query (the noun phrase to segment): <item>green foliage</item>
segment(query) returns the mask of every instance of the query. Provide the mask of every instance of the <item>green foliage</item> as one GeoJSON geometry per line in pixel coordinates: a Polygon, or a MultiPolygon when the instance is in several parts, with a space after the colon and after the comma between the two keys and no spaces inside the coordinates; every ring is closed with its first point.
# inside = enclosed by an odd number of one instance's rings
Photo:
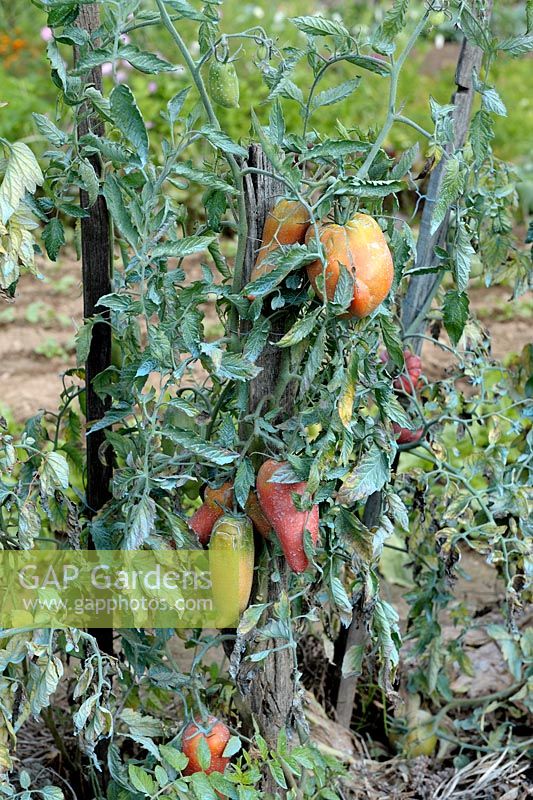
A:
{"type": "MultiPolygon", "coordinates": [[[[38,36],[38,27],[46,25],[46,17],[25,0],[14,0],[2,11],[4,27],[14,37],[24,35],[28,48],[21,51],[15,67],[0,64],[3,91],[1,98],[9,104],[0,116],[0,134],[12,141],[35,133],[27,108],[26,97],[31,97],[34,108],[43,115],[49,114],[55,100],[43,47],[38,36]]],[[[435,36],[442,32],[452,47],[459,35],[444,14],[438,25],[430,24],[424,33],[424,37],[404,68],[400,81],[401,94],[407,101],[406,110],[415,121],[424,126],[428,124],[427,104],[425,99],[430,93],[442,102],[449,100],[454,68],[446,61],[436,73],[432,67],[435,36]]],[[[502,158],[527,158],[530,150],[528,136],[532,123],[533,109],[522,88],[527,84],[529,69],[528,61],[519,58],[512,61],[502,51],[493,65],[494,77],[507,108],[520,110],[496,121],[495,152],[502,158]]],[[[366,70],[386,71],[387,63],[365,55],[358,55],[336,68],[339,79],[325,76],[325,85],[334,88],[340,82],[354,79],[354,66],[364,70],[365,79],[359,89],[357,100],[357,123],[364,129],[375,126],[385,115],[386,102],[378,77],[371,79],[366,70]]],[[[258,102],[266,97],[264,86],[251,62],[254,52],[252,42],[245,40],[235,65],[240,85],[242,114],[220,111],[224,126],[236,140],[248,134],[250,106],[264,113],[258,102]]],[[[221,25],[225,33],[232,33],[231,26],[249,29],[260,22],[269,34],[292,46],[301,44],[297,31],[287,25],[275,6],[262,5],[259,13],[254,5],[244,5],[236,0],[224,0],[224,15],[221,25]]],[[[159,111],[180,85],[187,86],[187,77],[179,70],[163,73],[152,82],[148,82],[139,73],[129,72],[128,82],[134,91],[144,116],[153,126],[157,141],[163,133],[159,111]]],[[[502,38],[522,35],[526,27],[518,5],[509,10],[504,3],[497,3],[493,15],[493,27],[502,38]]],[[[350,29],[355,25],[364,32],[372,32],[374,11],[367,3],[357,2],[344,10],[346,26],[350,29]]],[[[161,50],[167,59],[172,59],[168,45],[150,26],[136,32],[140,49],[146,52],[161,50]]],[[[353,116],[353,106],[349,101],[339,103],[334,117],[321,119],[320,128],[325,134],[334,135],[336,116],[349,126],[353,116]]],[[[412,143],[414,132],[398,126],[390,133],[389,144],[392,149],[403,149],[412,143]]],[[[306,14],[310,8],[301,0],[290,0],[291,15],[306,14]]],[[[287,106],[285,112],[291,128],[297,121],[297,111],[287,106]]],[[[306,80],[305,64],[296,67],[298,86],[306,80]]],[[[187,37],[193,34],[193,21],[182,20],[187,37]]],[[[408,14],[418,13],[419,0],[412,0],[408,14]]],[[[125,61],[117,67],[122,77],[130,62],[125,61]]],[[[111,86],[111,78],[106,77],[106,89],[111,86]]],[[[376,10],[383,15],[386,5],[376,10]]],[[[120,42],[121,51],[128,46],[120,42]]]]}
{"type": "MultiPolygon", "coordinates": [[[[33,122],[47,144],[44,174],[26,143],[1,140],[6,156],[0,188],[3,288],[14,294],[21,263],[31,269],[28,216],[43,221],[42,241],[54,260],[65,242],[63,219],[79,220],[88,213],[78,205],[78,189],[85,189],[91,204],[102,194],[115,226],[113,291],[100,300],[121,356],[93,381],[95,390],[111,404],[102,419],[88,421],[89,435],[102,429],[114,454],[112,496],[94,516],[84,497],[80,381],[96,321],[81,326],[77,341],[79,368],[66,373],[60,413],[30,419],[21,434],[1,429],[0,533],[2,547],[29,549],[51,539],[62,548],[92,541],[100,548],[198,548],[188,521],[192,509],[186,486],[234,484],[235,505],[244,508],[264,454],[287,461],[280,480],[308,483],[298,508],[320,504],[321,536],[316,548],[305,542],[312,565],[271,603],[259,594],[238,627],[230,675],[206,665],[206,652],[234,635],[188,631],[186,647],[197,649],[189,668],[175,663],[172,631],[120,631],[121,660],[102,655],[93,636],[80,630],[2,632],[1,669],[11,689],[0,689],[5,722],[43,713],[54,728],[51,698],[64,674],[62,656],[68,653],[73,665],[73,731],[79,738],[78,773],[87,759],[96,782],[102,743],[108,744],[109,797],[136,799],[140,796],[262,798],[261,775],[267,773],[288,798],[339,798],[344,768],[305,736],[289,743],[287,730],[268,743],[260,730],[230,739],[231,766],[223,773],[206,773],[212,757],[205,742],[197,753],[204,771],[188,776],[180,737],[191,718],[205,719],[206,706],[240,727],[234,677],[242,662],[261,666],[279,650],[295,653],[302,634],[317,627],[330,648],[356,608],[365,607],[368,641],[344,654],[344,675],[363,674],[391,699],[402,650],[398,613],[381,595],[379,563],[390,536],[400,535],[412,560],[409,631],[420,659],[407,687],[437,706],[452,699],[448,672],[453,657],[468,670],[461,646],[442,648],[441,623],[460,543],[493,558],[500,568],[506,599],[503,618],[488,631],[502,650],[518,692],[527,688],[529,644],[512,627],[527,572],[525,538],[530,531],[525,485],[530,479],[531,422],[525,388],[531,380],[531,356],[491,380],[481,334],[469,316],[468,282],[475,249],[484,260],[486,280],[514,279],[517,294],[526,287],[530,269],[510,225],[515,176],[492,152],[493,131],[505,107],[492,85],[479,83],[480,104],[464,149],[450,153],[453,129],[448,96],[428,99],[422,131],[433,159],[445,158],[444,186],[433,211],[432,232],[451,220],[436,270],[446,283],[431,314],[460,349],[462,371],[481,392],[465,401],[452,381],[397,389],[403,360],[398,314],[415,250],[413,233],[399,218],[399,194],[414,187],[416,148],[392,157],[383,148],[388,135],[418,122],[398,113],[413,50],[429,16],[417,5],[398,0],[384,16],[355,30],[352,21],[305,15],[293,17],[293,46],[277,45],[260,26],[224,35],[218,5],[158,0],[148,8],[131,1],[104,4],[98,45],[75,26],[80,2],[43,2],[54,37],[47,49],[61,112],[54,120],[37,112],[33,122]],[[268,252],[269,273],[243,287],[247,232],[245,192],[249,119],[288,198],[306,205],[313,229],[325,216],[344,223],[357,210],[377,218],[394,251],[395,289],[377,312],[356,322],[344,319],[354,280],[344,269],[331,302],[313,297],[304,266],[323,257],[317,238],[268,252]],[[243,116],[214,108],[202,78],[223,46],[233,58],[243,43],[245,59],[235,59],[237,73],[248,71],[257,114],[242,97],[243,116]],[[260,354],[274,344],[282,351],[282,367],[270,394],[254,409],[248,409],[249,384],[261,371],[260,354]],[[373,114],[386,85],[392,89],[382,128],[343,123],[342,112],[369,101],[373,114]],[[110,62],[115,74],[101,93],[83,80],[88,68],[110,62]],[[105,135],[78,136],[78,122],[88,109],[106,125],[105,135]],[[381,491],[384,506],[374,523],[363,522],[364,501],[381,491]],[[146,73],[172,82],[186,64],[185,76],[147,96],[146,73]],[[421,428],[422,437],[400,446],[392,423],[411,431],[421,428]],[[323,127],[317,110],[335,105],[339,120],[323,127]],[[135,68],[127,85],[118,81],[117,60],[135,68]],[[219,322],[207,330],[205,304],[215,303],[219,322]],[[224,230],[236,233],[236,253],[229,260],[224,230]],[[287,389],[296,397],[294,410],[279,414],[287,389]],[[195,215],[181,202],[186,192],[197,197],[195,215]],[[281,315],[286,325],[283,337],[271,337],[281,315]],[[149,48],[161,38],[165,59],[149,48]],[[91,164],[96,153],[103,169],[99,178],[91,164]],[[391,357],[385,364],[379,354],[384,344],[391,357]]],[[[502,41],[477,26],[471,6],[462,2],[459,21],[466,35],[492,55],[499,50],[518,57],[531,37],[521,34],[502,41]]],[[[263,544],[258,572],[269,578],[276,541],[263,544]]],[[[509,728],[506,746],[520,747],[520,733],[509,728]]],[[[40,796],[61,796],[50,786],[40,796]]]]}
{"type": "MultiPolygon", "coordinates": [[[[521,358],[516,358],[511,368],[495,371],[484,364],[481,350],[478,357],[469,356],[468,373],[482,389],[479,395],[470,399],[462,397],[452,388],[453,375],[440,395],[447,404],[447,419],[438,422],[441,401],[430,388],[423,390],[435,415],[432,446],[424,445],[402,454],[397,473],[397,485],[404,487],[402,497],[409,508],[417,492],[419,510],[411,515],[409,532],[404,539],[411,559],[409,563],[412,637],[416,643],[417,668],[410,678],[410,691],[440,696],[453,707],[453,696],[449,686],[455,661],[467,675],[474,677],[467,662],[464,639],[473,622],[467,605],[456,611],[456,623],[461,631],[458,640],[442,646],[440,623],[451,601],[447,575],[457,560],[465,535],[470,548],[488,558],[500,574],[505,591],[506,612],[511,619],[520,613],[520,601],[513,585],[524,564],[530,527],[523,516],[533,465],[531,458],[531,418],[523,388],[530,369],[530,348],[526,348],[521,358]],[[433,518],[434,535],[430,541],[425,534],[430,521],[422,518],[428,514],[433,518]],[[467,417],[469,421],[467,427],[458,421],[467,417]]],[[[509,626],[487,627],[487,632],[497,640],[512,665],[509,672],[519,685],[529,673],[523,654],[527,646],[528,633],[511,635],[509,626]]],[[[461,737],[456,724],[453,736],[461,737]]],[[[472,710],[472,721],[478,712],[472,710]]]]}

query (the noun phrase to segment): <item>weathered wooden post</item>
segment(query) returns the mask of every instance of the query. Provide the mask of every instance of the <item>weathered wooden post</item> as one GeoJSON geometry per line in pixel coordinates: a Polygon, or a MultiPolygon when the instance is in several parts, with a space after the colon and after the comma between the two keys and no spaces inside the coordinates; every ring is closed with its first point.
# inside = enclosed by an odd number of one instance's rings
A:
{"type": "MultiPolygon", "coordinates": [[[[286,729],[290,732],[295,729],[295,703],[297,686],[295,664],[296,652],[288,647],[270,653],[264,660],[258,663],[243,661],[239,664],[236,677],[237,687],[246,713],[253,716],[263,736],[271,747],[275,747],[279,730],[286,729]]],[[[249,282],[253,266],[261,243],[263,227],[268,212],[285,190],[281,183],[268,175],[253,172],[245,175],[245,190],[248,230],[248,237],[244,268],[243,285],[249,282]]],[[[265,398],[274,394],[281,374],[282,359],[287,356],[275,344],[287,331],[291,325],[290,315],[280,314],[273,317],[269,341],[257,362],[262,371],[249,385],[249,411],[253,412],[265,398]]],[[[277,603],[283,593],[288,591],[290,570],[284,558],[277,559],[270,555],[265,594],[261,598],[261,602],[277,603]],[[276,572],[280,577],[275,583],[271,578],[276,572]]],[[[252,145],[249,150],[249,156],[243,167],[271,173],[272,168],[260,146],[252,145]]],[[[280,414],[291,415],[295,394],[295,387],[288,384],[279,401],[280,414]]],[[[268,773],[264,778],[262,787],[267,793],[279,788],[268,773]]],[[[252,639],[247,642],[249,651],[253,651],[256,643],[252,639]]],[[[264,650],[270,645],[263,640],[259,645],[259,649],[264,650]]]]}
{"type": "MultiPolygon", "coordinates": [[[[81,219],[81,241],[84,319],[89,319],[97,314],[109,319],[109,311],[98,306],[100,298],[111,291],[111,276],[110,272],[111,250],[109,217],[105,198],[101,194],[90,208],[87,192],[80,190],[80,205],[88,211],[88,216],[81,219]]],[[[95,392],[93,384],[94,378],[111,364],[111,328],[106,322],[94,324],[89,352],[85,368],[87,421],[88,425],[103,417],[110,404],[106,401],[102,401],[95,392]]],[[[110,483],[112,476],[111,458],[102,459],[101,451],[105,438],[105,430],[86,434],[86,451],[87,457],[86,488],[87,509],[90,517],[97,513],[110,498],[110,483]]],[[[97,136],[104,136],[104,123],[93,114],[89,104],[84,104],[79,111],[78,136],[81,137],[90,131],[97,136]]],[[[78,24],[91,36],[100,27],[99,6],[95,3],[80,6],[78,24]]],[[[91,631],[103,651],[111,653],[113,640],[112,630],[99,629],[91,631]]],[[[102,67],[95,67],[88,73],[86,83],[102,90],[102,67]]],[[[99,156],[95,155],[90,159],[97,176],[101,171],[99,156]]],[[[95,547],[92,539],[88,547],[95,547]]]]}
{"type": "MultiPolygon", "coordinates": [[[[456,90],[452,97],[452,103],[455,107],[453,114],[454,132],[454,139],[449,148],[449,152],[465,146],[475,93],[474,88],[474,73],[479,73],[483,55],[481,48],[465,38],[462,44],[455,74],[456,90]]],[[[435,246],[445,247],[450,219],[448,213],[435,233],[430,233],[434,206],[441,189],[447,158],[442,158],[438,165],[432,171],[428,185],[417,244],[416,267],[430,267],[436,263],[435,246]]],[[[423,332],[425,325],[425,318],[442,278],[442,273],[429,273],[412,277],[402,305],[402,324],[405,333],[411,335],[423,332]]],[[[480,23],[484,28],[490,24],[493,1],[487,0],[484,14],[480,18],[480,23]]],[[[420,353],[423,340],[417,337],[409,341],[412,348],[420,353]]]]}

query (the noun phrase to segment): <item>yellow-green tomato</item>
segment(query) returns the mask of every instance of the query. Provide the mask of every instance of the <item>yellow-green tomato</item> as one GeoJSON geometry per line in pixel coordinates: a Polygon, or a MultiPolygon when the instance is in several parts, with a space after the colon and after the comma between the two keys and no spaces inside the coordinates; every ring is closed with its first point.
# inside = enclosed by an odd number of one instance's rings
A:
{"type": "Polygon", "coordinates": [[[231,618],[235,618],[236,605],[240,615],[246,608],[250,598],[254,568],[254,541],[252,524],[248,517],[225,514],[218,519],[213,528],[209,542],[209,556],[214,602],[220,614],[229,616],[226,626],[231,625],[231,618]]]}
{"type": "Polygon", "coordinates": [[[322,427],[321,423],[314,423],[309,425],[305,427],[306,434],[306,438],[309,443],[317,439],[322,431],[322,427]]]}
{"type": "Polygon", "coordinates": [[[434,732],[434,720],[432,715],[427,711],[420,709],[408,717],[408,723],[409,729],[404,740],[404,749],[408,758],[415,758],[421,756],[432,756],[435,752],[438,740],[434,732]]]}
{"type": "Polygon", "coordinates": [[[436,11],[431,14],[429,18],[430,24],[435,27],[441,26],[445,23],[446,19],[446,15],[441,11],[436,11]]]}
{"type": "Polygon", "coordinates": [[[122,368],[123,360],[123,355],[122,348],[118,340],[113,336],[112,340],[111,349],[111,365],[115,367],[120,370],[122,368]]]}

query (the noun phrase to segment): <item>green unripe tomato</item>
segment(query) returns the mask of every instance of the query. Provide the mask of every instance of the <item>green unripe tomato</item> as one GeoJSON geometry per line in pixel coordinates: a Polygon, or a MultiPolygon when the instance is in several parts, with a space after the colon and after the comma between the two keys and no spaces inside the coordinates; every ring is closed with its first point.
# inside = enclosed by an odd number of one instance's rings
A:
{"type": "Polygon", "coordinates": [[[442,25],[446,22],[446,15],[441,11],[436,11],[431,14],[429,18],[430,24],[435,27],[438,27],[442,25]]]}
{"type": "Polygon", "coordinates": [[[228,62],[222,63],[215,60],[211,62],[208,72],[208,91],[213,102],[222,107],[227,108],[239,108],[239,83],[237,74],[232,63],[228,62]]]}
{"type": "Polygon", "coordinates": [[[120,370],[122,367],[123,360],[123,356],[122,349],[118,340],[113,336],[112,340],[111,351],[111,365],[115,367],[120,370]]]}
{"type": "Polygon", "coordinates": [[[191,500],[195,500],[199,497],[199,493],[200,487],[198,482],[193,479],[189,479],[183,486],[183,491],[191,500]]]}
{"type": "Polygon", "coordinates": [[[317,439],[322,431],[322,427],[321,423],[314,423],[309,425],[305,427],[307,441],[310,443],[317,439]]]}

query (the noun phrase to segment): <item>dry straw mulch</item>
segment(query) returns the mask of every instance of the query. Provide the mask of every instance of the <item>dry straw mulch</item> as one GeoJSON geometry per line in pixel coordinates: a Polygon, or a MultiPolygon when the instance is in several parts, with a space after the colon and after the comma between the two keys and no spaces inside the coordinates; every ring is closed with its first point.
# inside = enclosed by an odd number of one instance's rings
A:
{"type": "Polygon", "coordinates": [[[343,782],[340,800],[526,800],[533,797],[533,786],[530,762],[526,754],[516,755],[507,751],[491,753],[473,761],[460,770],[442,766],[433,759],[422,757],[409,761],[398,756],[387,761],[379,761],[372,759],[363,740],[328,718],[315,698],[308,691],[305,698],[305,713],[310,726],[311,737],[324,754],[336,757],[344,763],[348,770],[348,776],[343,782]]]}

